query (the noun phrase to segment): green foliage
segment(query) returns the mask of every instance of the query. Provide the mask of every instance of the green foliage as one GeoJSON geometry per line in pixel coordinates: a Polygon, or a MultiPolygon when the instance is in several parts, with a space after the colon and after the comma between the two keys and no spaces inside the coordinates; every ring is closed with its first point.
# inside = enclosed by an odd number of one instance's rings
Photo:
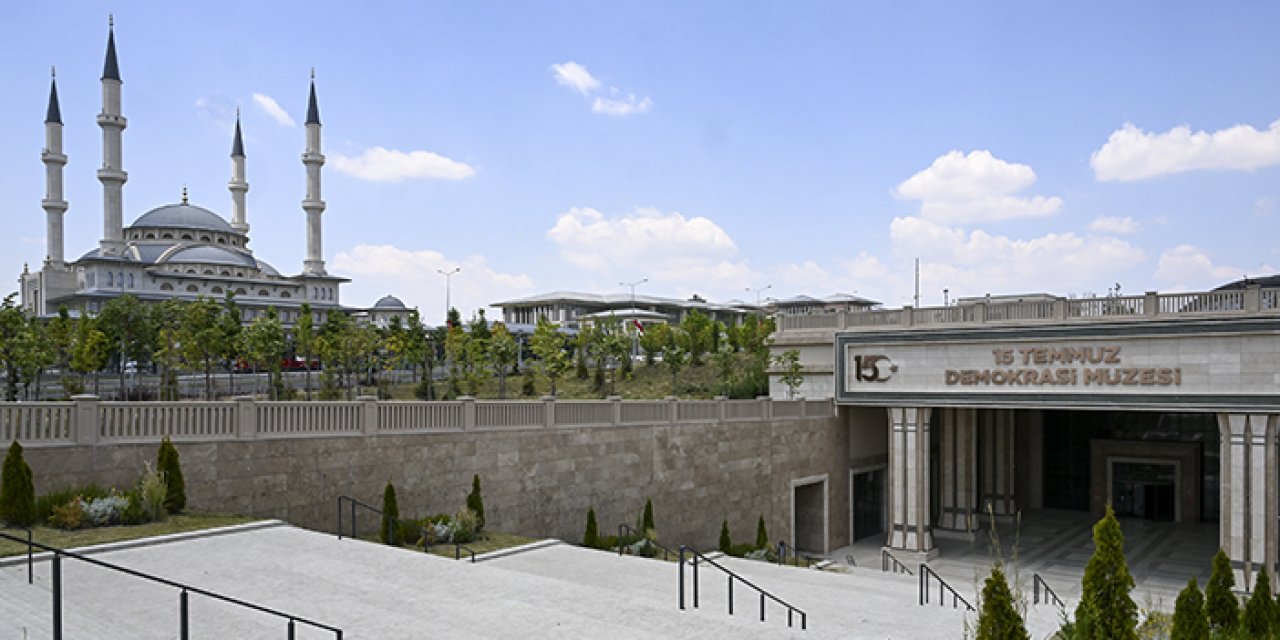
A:
{"type": "Polygon", "coordinates": [[[1109,503],[1104,516],[1093,528],[1095,551],[1086,566],[1081,599],[1076,611],[1076,624],[1083,637],[1122,640],[1136,640],[1137,608],[1130,595],[1134,581],[1128,570],[1123,550],[1123,534],[1109,503]]]}
{"type": "Polygon", "coordinates": [[[0,520],[16,526],[28,527],[36,522],[35,496],[32,471],[24,459],[22,446],[15,439],[10,446],[0,469],[0,520]]]}
{"type": "Polygon", "coordinates": [[[803,382],[803,367],[800,362],[800,354],[798,349],[792,349],[783,352],[774,359],[774,363],[782,370],[780,381],[788,388],[788,398],[793,398],[803,382]]]}
{"type": "Polygon", "coordinates": [[[759,550],[751,543],[744,542],[730,545],[724,552],[728,555],[741,558],[759,550]]]}
{"type": "Polygon", "coordinates": [[[466,502],[467,508],[471,510],[475,515],[476,519],[476,524],[475,528],[476,532],[483,530],[485,523],[485,512],[483,500],[481,492],[481,484],[478,474],[473,474],[473,480],[471,492],[467,497],[466,502]]]}
{"type": "Polygon", "coordinates": [[[499,385],[499,399],[506,399],[506,379],[512,366],[516,364],[518,357],[518,346],[514,338],[503,323],[495,323],[493,327],[488,345],[488,360],[498,377],[499,385]]]}
{"type": "Polygon", "coordinates": [[[4,399],[8,401],[17,401],[17,387],[23,376],[23,370],[33,359],[36,346],[26,311],[15,301],[16,293],[6,296],[0,304],[0,367],[5,373],[5,386],[4,399]]]}
{"type": "Polygon", "coordinates": [[[647,498],[642,517],[641,533],[647,535],[648,532],[656,530],[654,522],[653,509],[651,498],[647,498]]]}
{"type": "Polygon", "coordinates": [[[1242,626],[1249,635],[1254,638],[1272,637],[1278,622],[1275,602],[1272,597],[1268,574],[1267,570],[1260,570],[1257,575],[1252,593],[1245,605],[1242,620],[1242,626]]]}
{"type": "Polygon", "coordinates": [[[531,342],[531,347],[534,354],[540,361],[539,366],[542,375],[546,377],[549,382],[550,389],[549,395],[556,396],[556,382],[565,372],[569,365],[569,357],[565,350],[565,338],[558,330],[557,326],[549,321],[544,317],[539,317],[531,342]]]}
{"type": "Polygon", "coordinates": [[[1181,591],[1176,601],[1172,631],[1170,640],[1199,640],[1209,637],[1209,624],[1204,605],[1204,598],[1197,584],[1196,579],[1192,577],[1185,588],[1181,591]]]}
{"type": "Polygon", "coordinates": [[[389,480],[384,489],[382,508],[382,517],[379,538],[384,544],[398,546],[402,544],[404,540],[398,526],[399,514],[395,488],[389,480]]]}
{"type": "Polygon", "coordinates": [[[79,487],[74,487],[53,491],[37,496],[35,503],[35,509],[36,513],[35,522],[40,523],[48,522],[54,507],[64,505],[72,501],[75,497],[80,496],[87,500],[101,498],[110,495],[109,491],[94,483],[79,487]]]}
{"type": "Polygon", "coordinates": [[[464,543],[472,541],[477,530],[477,518],[475,512],[464,506],[454,517],[452,521],[453,525],[453,542],[464,543]]]}
{"type": "Polygon", "coordinates": [[[727,518],[722,523],[722,528],[719,535],[718,548],[721,552],[728,554],[733,545],[727,523],[727,518]]]}
{"type": "Polygon", "coordinates": [[[521,395],[525,397],[532,397],[536,395],[536,390],[534,380],[534,376],[530,374],[526,374],[522,376],[521,395]]]}
{"type": "Polygon", "coordinates": [[[588,508],[586,523],[582,545],[589,548],[597,548],[600,543],[600,537],[598,531],[597,519],[593,508],[588,508]]]}
{"type": "Polygon", "coordinates": [[[136,490],[143,510],[147,515],[147,519],[153,521],[163,521],[167,516],[166,505],[168,492],[167,481],[162,472],[158,469],[153,468],[147,463],[137,485],[136,490]]]}
{"type": "Polygon", "coordinates": [[[48,521],[51,527],[67,530],[76,530],[85,526],[85,513],[84,502],[80,496],[74,496],[70,502],[53,507],[51,516],[48,521]]]}
{"type": "Polygon", "coordinates": [[[991,573],[985,582],[981,595],[981,609],[978,616],[975,640],[1030,640],[1023,620],[1014,605],[1014,600],[1001,566],[997,563],[992,568],[991,573]]]}
{"type": "Polygon", "coordinates": [[[767,532],[763,515],[760,515],[758,522],[756,540],[756,548],[760,549],[769,548],[769,542],[767,532]]]}
{"type": "Polygon", "coordinates": [[[1239,620],[1239,602],[1233,591],[1235,581],[1230,562],[1223,550],[1219,549],[1213,558],[1211,575],[1205,589],[1205,607],[1209,623],[1213,629],[1228,632],[1236,630],[1239,620]]]}
{"type": "Polygon", "coordinates": [[[185,483],[181,468],[179,453],[167,435],[165,436],[157,452],[156,470],[163,476],[166,487],[166,494],[164,502],[165,509],[169,513],[180,513],[186,506],[185,483]]]}
{"type": "Polygon", "coordinates": [[[196,301],[184,306],[181,312],[181,346],[183,358],[189,364],[200,368],[204,374],[206,399],[213,400],[212,372],[215,365],[226,351],[224,343],[225,334],[219,322],[222,311],[218,303],[210,299],[199,297],[196,301]]]}

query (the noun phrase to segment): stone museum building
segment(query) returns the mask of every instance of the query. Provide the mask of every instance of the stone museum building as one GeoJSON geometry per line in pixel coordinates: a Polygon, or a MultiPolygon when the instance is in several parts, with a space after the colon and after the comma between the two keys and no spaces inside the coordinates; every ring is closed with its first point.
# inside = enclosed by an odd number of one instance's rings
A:
{"type": "MultiPolygon", "coordinates": [[[[806,371],[801,397],[834,397],[849,438],[848,477],[828,480],[848,483],[850,542],[878,535],[890,550],[936,554],[935,536],[985,528],[989,513],[998,518],[1041,509],[1074,510],[1099,518],[1109,502],[1119,517],[1171,523],[1218,523],[1219,539],[1246,585],[1261,566],[1276,569],[1280,539],[1280,468],[1277,464],[1277,428],[1280,424],[1280,276],[1233,283],[1208,292],[1067,299],[1043,294],[967,300],[946,307],[780,315],[774,351],[799,349],[806,371]]],[[[775,398],[783,391],[775,371],[772,382],[775,398]]]]}

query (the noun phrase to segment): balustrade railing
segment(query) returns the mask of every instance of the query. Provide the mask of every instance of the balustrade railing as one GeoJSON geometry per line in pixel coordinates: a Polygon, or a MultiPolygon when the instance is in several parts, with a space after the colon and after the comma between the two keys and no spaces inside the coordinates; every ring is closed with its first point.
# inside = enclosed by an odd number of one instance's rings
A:
{"type": "Polygon", "coordinates": [[[66,441],[73,437],[75,403],[62,403],[44,402],[42,403],[0,403],[0,442],[10,442],[17,440],[25,444],[32,443],[66,441]]]}

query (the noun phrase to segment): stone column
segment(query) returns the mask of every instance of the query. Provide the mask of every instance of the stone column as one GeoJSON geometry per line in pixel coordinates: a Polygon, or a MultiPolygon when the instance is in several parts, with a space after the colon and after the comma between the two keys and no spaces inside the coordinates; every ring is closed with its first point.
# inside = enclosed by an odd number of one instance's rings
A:
{"type": "Polygon", "coordinates": [[[930,522],[929,485],[929,424],[931,409],[915,407],[890,407],[889,411],[889,495],[890,529],[886,546],[892,549],[928,553],[935,552],[930,522]]]}
{"type": "Polygon", "coordinates": [[[941,504],[941,519],[937,526],[941,529],[968,531],[975,529],[974,508],[976,501],[977,450],[976,410],[971,408],[941,409],[938,424],[940,431],[940,463],[939,492],[941,504]]]}
{"type": "Polygon", "coordinates": [[[1232,562],[1235,571],[1237,588],[1248,589],[1253,585],[1256,573],[1264,567],[1274,573],[1277,561],[1277,460],[1276,437],[1278,414],[1219,414],[1221,459],[1220,496],[1220,544],[1232,562]]]}
{"type": "Polygon", "coordinates": [[[1009,516],[1017,512],[1014,496],[1015,482],[1015,418],[1013,410],[1001,409],[983,410],[979,418],[981,434],[982,457],[981,496],[980,506],[984,512],[989,511],[997,516],[1009,516]]]}

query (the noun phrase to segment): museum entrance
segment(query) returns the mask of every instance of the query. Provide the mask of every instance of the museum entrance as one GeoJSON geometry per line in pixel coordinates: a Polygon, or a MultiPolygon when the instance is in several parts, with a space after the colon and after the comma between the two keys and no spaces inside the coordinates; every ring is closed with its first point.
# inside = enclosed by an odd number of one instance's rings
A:
{"type": "Polygon", "coordinates": [[[886,513],[885,509],[886,487],[886,469],[880,468],[866,471],[851,472],[851,492],[852,540],[858,540],[872,536],[883,535],[886,529],[885,525],[886,513]]]}
{"type": "Polygon", "coordinates": [[[1135,517],[1160,522],[1174,522],[1177,515],[1176,498],[1180,493],[1177,489],[1178,466],[1176,462],[1166,461],[1112,461],[1110,475],[1112,479],[1110,499],[1117,517],[1135,517]]]}

